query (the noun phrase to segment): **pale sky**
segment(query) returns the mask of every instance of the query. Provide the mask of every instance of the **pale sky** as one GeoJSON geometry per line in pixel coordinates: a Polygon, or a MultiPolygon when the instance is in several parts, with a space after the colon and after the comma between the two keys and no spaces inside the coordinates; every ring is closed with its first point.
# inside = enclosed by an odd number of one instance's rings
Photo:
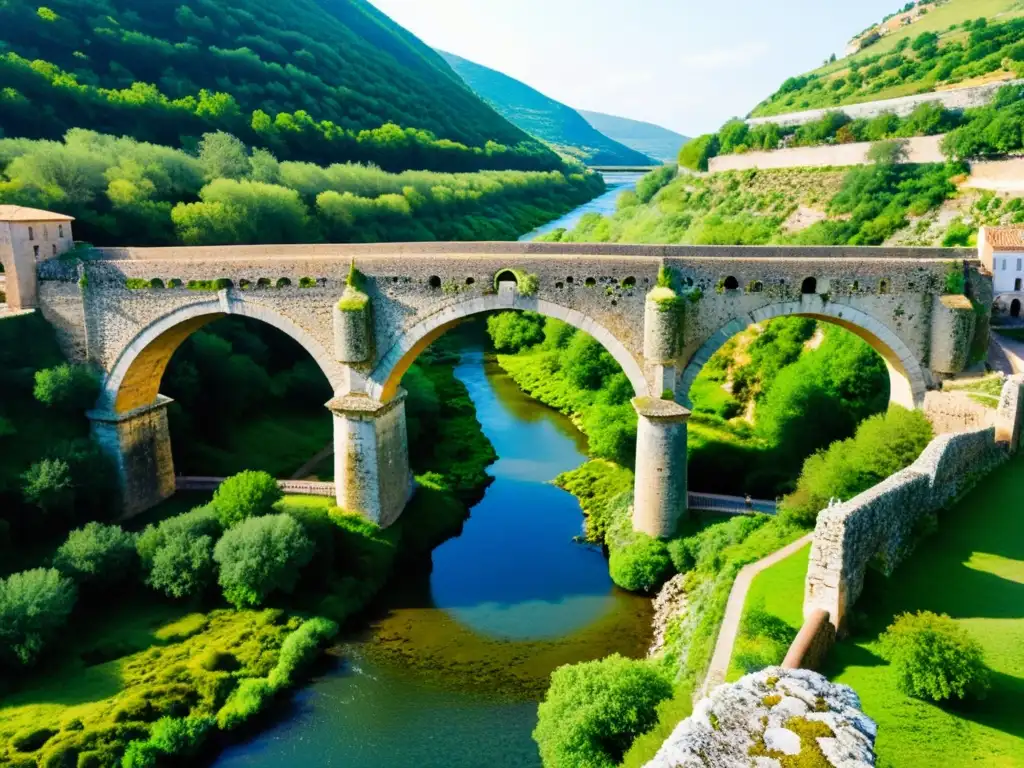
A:
{"type": "Polygon", "coordinates": [[[841,56],[848,39],[904,4],[902,0],[733,0],[727,3],[707,0],[370,0],[374,5],[430,45],[448,51],[507,74],[568,105],[653,122],[690,136],[716,130],[730,117],[744,115],[789,77],[813,69],[834,52],[841,56]]]}

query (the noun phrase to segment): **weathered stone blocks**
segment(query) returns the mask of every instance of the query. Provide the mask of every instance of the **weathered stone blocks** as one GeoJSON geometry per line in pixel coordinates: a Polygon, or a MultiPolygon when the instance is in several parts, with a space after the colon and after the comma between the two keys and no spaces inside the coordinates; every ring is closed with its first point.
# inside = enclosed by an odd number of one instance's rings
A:
{"type": "Polygon", "coordinates": [[[633,405],[638,415],[637,449],[633,517],[634,530],[656,537],[673,535],[680,515],[687,509],[687,423],[691,412],[673,401],[644,397],[633,399],[633,405]]]}
{"type": "Polygon", "coordinates": [[[335,480],[338,506],[350,512],[358,513],[382,527],[388,527],[398,519],[411,495],[413,486],[408,457],[404,391],[400,391],[389,403],[381,403],[363,395],[352,395],[333,399],[327,405],[334,415],[335,480]]]}
{"type": "Polygon", "coordinates": [[[172,401],[168,398],[159,395],[155,403],[126,413],[99,411],[89,412],[94,440],[115,464],[120,484],[124,517],[129,517],[146,510],[174,494],[175,490],[175,476],[167,416],[167,407],[172,401]]]}
{"type": "Polygon", "coordinates": [[[974,337],[976,317],[971,301],[962,295],[944,295],[933,297],[931,328],[930,369],[938,373],[951,374],[959,373],[966,368],[970,356],[971,344],[974,337]]]}
{"type": "Polygon", "coordinates": [[[372,307],[369,297],[362,292],[348,288],[341,300],[333,309],[333,319],[335,342],[335,357],[340,362],[351,364],[366,363],[371,360],[373,351],[372,336],[372,322],[371,317],[372,307]]]}
{"type": "Polygon", "coordinates": [[[644,328],[644,357],[649,364],[668,364],[673,362],[679,354],[679,338],[682,315],[680,308],[681,300],[670,288],[655,288],[647,297],[645,303],[644,328]]]}

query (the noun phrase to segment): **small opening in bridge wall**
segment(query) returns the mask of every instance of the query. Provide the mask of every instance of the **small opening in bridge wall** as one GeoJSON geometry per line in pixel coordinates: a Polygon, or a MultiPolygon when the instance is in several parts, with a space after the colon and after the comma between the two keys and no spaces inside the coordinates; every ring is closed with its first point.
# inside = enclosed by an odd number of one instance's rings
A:
{"type": "Polygon", "coordinates": [[[440,277],[435,275],[429,278],[428,283],[431,288],[436,289],[441,287],[441,281],[440,277]]]}
{"type": "Polygon", "coordinates": [[[465,281],[466,286],[471,286],[475,284],[475,279],[472,277],[467,277],[465,281]]]}
{"type": "Polygon", "coordinates": [[[636,277],[631,276],[624,279],[622,285],[627,288],[633,288],[636,284],[636,277]]]}
{"type": "Polygon", "coordinates": [[[567,277],[566,282],[571,285],[574,283],[574,279],[572,276],[568,276],[570,277],[567,277]]]}
{"type": "Polygon", "coordinates": [[[168,287],[173,289],[182,287],[184,284],[183,280],[179,279],[172,279],[167,283],[168,287]]]}
{"type": "Polygon", "coordinates": [[[259,278],[256,283],[257,288],[270,288],[272,284],[270,279],[266,278],[259,278]]]}
{"type": "Polygon", "coordinates": [[[495,283],[499,284],[503,282],[512,282],[518,285],[518,281],[514,272],[510,270],[503,270],[497,275],[495,283]]]}
{"type": "Polygon", "coordinates": [[[889,294],[890,284],[888,279],[882,279],[879,283],[879,294],[889,294]]]}
{"type": "Polygon", "coordinates": [[[808,277],[803,280],[801,287],[801,294],[808,295],[817,293],[817,282],[815,277],[808,277]]]}
{"type": "Polygon", "coordinates": [[[561,282],[557,282],[555,286],[557,288],[555,289],[560,289],[564,288],[564,284],[561,282]]]}
{"type": "Polygon", "coordinates": [[[752,293],[759,293],[763,292],[763,283],[759,281],[753,281],[749,286],[749,291],[752,293]]]}
{"type": "Polygon", "coordinates": [[[739,287],[739,283],[736,277],[732,276],[727,276],[723,282],[723,286],[725,290],[737,290],[739,287]]]}
{"type": "Polygon", "coordinates": [[[851,286],[851,292],[857,292],[860,290],[859,281],[854,281],[851,286]]]}
{"type": "Polygon", "coordinates": [[[162,279],[158,278],[153,278],[150,282],[150,288],[155,289],[164,289],[165,285],[162,279]]]}
{"type": "Polygon", "coordinates": [[[278,280],[276,284],[277,288],[283,288],[291,286],[291,280],[283,277],[278,280]]]}
{"type": "Polygon", "coordinates": [[[585,285],[588,287],[592,287],[596,286],[597,282],[594,277],[588,277],[585,281],[585,285]]]}
{"type": "Polygon", "coordinates": [[[238,285],[239,289],[244,291],[252,289],[252,284],[250,280],[241,279],[238,285]]]}

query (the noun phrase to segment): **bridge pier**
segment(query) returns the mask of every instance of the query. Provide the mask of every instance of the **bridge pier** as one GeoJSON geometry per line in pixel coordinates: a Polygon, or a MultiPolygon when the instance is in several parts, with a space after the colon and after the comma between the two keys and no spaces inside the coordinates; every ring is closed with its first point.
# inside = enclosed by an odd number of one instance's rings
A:
{"type": "Polygon", "coordinates": [[[400,391],[391,401],[382,403],[366,395],[352,394],[333,399],[326,406],[332,411],[334,420],[335,478],[338,506],[347,511],[360,514],[382,527],[388,527],[398,519],[412,494],[413,482],[409,465],[405,405],[406,392],[400,391]]]}
{"type": "Polygon", "coordinates": [[[633,517],[633,529],[655,537],[673,535],[680,516],[687,510],[687,423],[691,412],[673,401],[640,396],[632,401],[638,416],[637,446],[633,517]]]}
{"type": "Polygon", "coordinates": [[[97,444],[115,462],[122,498],[123,516],[128,517],[141,513],[173,495],[175,491],[175,477],[167,414],[167,409],[172,400],[159,394],[154,403],[123,413],[108,411],[92,411],[88,413],[93,436],[97,444]]]}

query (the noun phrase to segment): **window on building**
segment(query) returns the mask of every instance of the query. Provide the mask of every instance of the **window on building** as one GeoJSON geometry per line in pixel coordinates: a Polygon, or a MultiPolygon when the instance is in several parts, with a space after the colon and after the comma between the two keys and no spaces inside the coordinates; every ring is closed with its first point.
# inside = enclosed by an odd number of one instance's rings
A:
{"type": "Polygon", "coordinates": [[[1002,259],[1002,265],[1001,267],[1002,271],[1005,271],[1007,267],[1007,261],[1004,257],[1004,259],[1002,259]]]}
{"type": "Polygon", "coordinates": [[[44,240],[48,240],[48,226],[44,224],[43,229],[43,238],[44,240]]]}
{"type": "Polygon", "coordinates": [[[1015,278],[1014,291],[1018,292],[1022,290],[1022,280],[1021,278],[1017,278],[1016,280],[1015,278]]]}
{"type": "Polygon", "coordinates": [[[53,244],[52,247],[52,254],[53,256],[57,256],[57,248],[56,244],[53,244]]]}
{"type": "Polygon", "coordinates": [[[35,239],[34,235],[34,231],[33,227],[29,226],[28,229],[29,240],[31,241],[35,239]]]}
{"type": "Polygon", "coordinates": [[[1016,262],[1016,271],[1020,272],[1022,269],[1022,259],[1018,258],[1016,262]]]}
{"type": "Polygon", "coordinates": [[[34,246],[33,247],[33,252],[34,255],[37,260],[40,254],[40,249],[38,245],[34,246]]]}
{"type": "Polygon", "coordinates": [[[63,226],[62,224],[58,224],[58,237],[60,238],[64,238],[64,233],[63,226]]]}

